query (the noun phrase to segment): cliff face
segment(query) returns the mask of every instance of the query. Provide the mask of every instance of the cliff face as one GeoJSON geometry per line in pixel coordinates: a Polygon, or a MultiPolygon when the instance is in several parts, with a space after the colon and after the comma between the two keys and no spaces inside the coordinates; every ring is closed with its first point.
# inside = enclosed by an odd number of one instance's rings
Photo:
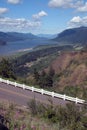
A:
{"type": "Polygon", "coordinates": [[[85,51],[81,52],[69,52],[61,54],[60,56],[56,58],[57,59],[53,61],[51,65],[55,71],[56,75],[58,75],[58,79],[57,86],[63,87],[68,86],[82,86],[87,88],[87,52],[85,51]]]}

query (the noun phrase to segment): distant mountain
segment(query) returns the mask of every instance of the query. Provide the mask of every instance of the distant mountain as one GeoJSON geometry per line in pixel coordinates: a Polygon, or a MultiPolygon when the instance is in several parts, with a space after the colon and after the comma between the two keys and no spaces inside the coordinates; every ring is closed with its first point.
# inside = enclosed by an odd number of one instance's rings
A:
{"type": "Polygon", "coordinates": [[[57,34],[38,34],[37,36],[44,38],[53,39],[51,38],[56,38],[57,34]]]}
{"type": "Polygon", "coordinates": [[[12,32],[8,32],[7,34],[12,36],[15,37],[19,38],[19,39],[23,38],[21,39],[32,39],[39,38],[37,36],[32,34],[33,33],[24,33],[12,32]]]}
{"type": "Polygon", "coordinates": [[[4,33],[6,32],[0,32],[0,40],[2,40],[3,42],[3,40],[7,42],[10,41],[8,42],[16,41],[20,41],[30,39],[34,39],[38,38],[38,37],[30,33],[22,33],[14,32],[10,32],[4,33]]]}
{"type": "Polygon", "coordinates": [[[59,34],[58,35],[57,37],[52,40],[54,40],[61,43],[66,43],[77,44],[75,43],[79,44],[79,43],[84,45],[87,44],[87,27],[80,27],[78,28],[74,28],[65,30],[59,34]]]}

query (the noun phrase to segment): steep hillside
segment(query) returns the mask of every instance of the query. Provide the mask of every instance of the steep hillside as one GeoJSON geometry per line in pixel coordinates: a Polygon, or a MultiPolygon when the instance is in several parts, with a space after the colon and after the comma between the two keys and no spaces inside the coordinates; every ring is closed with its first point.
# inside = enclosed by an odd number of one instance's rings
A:
{"type": "Polygon", "coordinates": [[[65,30],[62,32],[54,39],[53,40],[63,43],[76,44],[80,44],[84,45],[87,44],[87,27],[82,27],[78,28],[74,28],[65,30]]]}
{"type": "Polygon", "coordinates": [[[47,48],[40,50],[33,51],[29,53],[24,54],[18,57],[14,57],[12,61],[12,58],[10,62],[14,67],[14,73],[15,73],[18,80],[19,81],[26,84],[36,86],[54,91],[61,93],[64,93],[71,96],[87,99],[87,51],[86,49],[84,50],[77,51],[73,50],[68,46],[66,46],[61,47],[53,47],[47,48]],[[38,81],[35,78],[34,73],[35,75],[35,70],[39,76],[38,81]],[[66,50],[70,49],[69,50],[69,51],[66,50]],[[50,71],[51,70],[53,71],[50,71]]]}
{"type": "Polygon", "coordinates": [[[54,55],[59,55],[60,51],[67,50],[73,50],[73,46],[65,45],[67,46],[53,46],[53,47],[51,46],[46,48],[42,46],[41,48],[41,46],[37,48],[35,48],[35,50],[31,52],[29,52],[18,57],[14,59],[13,59],[12,63],[15,64],[16,71],[18,75],[21,75],[22,73],[22,76],[25,75],[27,76],[27,74],[33,71],[33,68],[38,68],[38,72],[39,71],[43,69],[48,66],[48,64],[54,59],[52,58],[56,56],[54,55]]]}
{"type": "Polygon", "coordinates": [[[12,60],[12,64],[15,64],[16,72],[18,76],[21,76],[22,74],[22,78],[24,75],[27,79],[28,74],[32,75],[34,67],[35,68],[39,71],[37,72],[39,72],[45,69],[47,72],[50,66],[55,70],[54,85],[54,86],[58,87],[63,88],[67,86],[83,86],[87,88],[87,52],[86,50],[78,51],[72,51],[72,47],[70,48],[70,46],[65,46],[61,47],[57,46],[59,47],[52,47],[40,50],[34,51],[31,52],[18,57],[12,60]],[[68,49],[71,49],[71,51],[67,51],[68,49]],[[56,82],[56,86],[55,84],[56,82]]]}
{"type": "Polygon", "coordinates": [[[54,60],[51,65],[55,71],[57,79],[56,77],[56,87],[65,88],[63,87],[70,86],[79,86],[87,88],[87,51],[82,51],[78,52],[67,52],[63,53],[54,60]]]}

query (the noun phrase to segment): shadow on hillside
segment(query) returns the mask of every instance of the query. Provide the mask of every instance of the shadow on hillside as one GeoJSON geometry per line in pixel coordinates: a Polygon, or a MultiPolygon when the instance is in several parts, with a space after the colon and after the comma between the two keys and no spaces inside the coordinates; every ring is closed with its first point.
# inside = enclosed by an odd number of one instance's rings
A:
{"type": "Polygon", "coordinates": [[[10,130],[3,124],[4,122],[4,118],[1,114],[0,117],[0,130],[10,130]]]}

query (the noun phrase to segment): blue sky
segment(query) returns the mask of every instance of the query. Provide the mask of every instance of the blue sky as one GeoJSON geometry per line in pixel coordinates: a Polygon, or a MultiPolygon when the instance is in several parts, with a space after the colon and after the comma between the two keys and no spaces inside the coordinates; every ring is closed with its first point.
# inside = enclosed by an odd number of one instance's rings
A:
{"type": "Polygon", "coordinates": [[[64,29],[76,27],[83,26],[87,26],[87,0],[0,0],[0,31],[5,31],[3,32],[11,31],[16,32],[14,31],[21,32],[26,32],[26,33],[30,32],[34,34],[38,34],[42,33],[49,34],[55,34],[60,32],[64,30],[64,29]]]}

